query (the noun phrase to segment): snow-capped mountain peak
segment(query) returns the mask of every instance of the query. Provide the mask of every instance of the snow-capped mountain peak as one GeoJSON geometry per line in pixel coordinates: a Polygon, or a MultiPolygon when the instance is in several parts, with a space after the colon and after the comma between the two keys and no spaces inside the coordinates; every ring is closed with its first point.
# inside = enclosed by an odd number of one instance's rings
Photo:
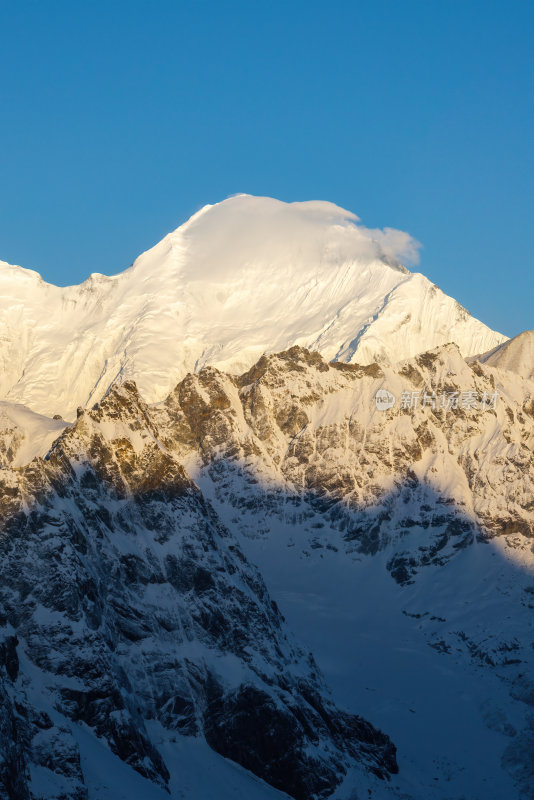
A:
{"type": "Polygon", "coordinates": [[[365,228],[354,214],[325,201],[286,203],[268,198],[239,195],[205,207],[136,260],[129,269],[110,278],[95,272],[81,285],[61,288],[45,283],[36,272],[0,264],[0,290],[5,300],[0,316],[0,396],[51,416],[57,412],[72,420],[76,407],[98,402],[114,379],[135,379],[148,402],[161,400],[186,373],[211,364],[236,374],[248,368],[265,352],[276,352],[298,344],[319,351],[325,358],[350,362],[395,361],[454,340],[465,356],[486,351],[506,340],[475,319],[422,275],[410,272],[401,264],[416,261],[418,243],[401,230],[365,228]]]}

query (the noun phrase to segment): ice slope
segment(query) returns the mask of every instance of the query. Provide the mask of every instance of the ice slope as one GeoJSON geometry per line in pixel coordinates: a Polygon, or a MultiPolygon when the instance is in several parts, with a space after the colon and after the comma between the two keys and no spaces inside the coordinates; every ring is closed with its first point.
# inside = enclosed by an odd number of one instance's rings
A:
{"type": "Polygon", "coordinates": [[[77,405],[88,406],[100,399],[115,378],[136,380],[143,396],[150,402],[162,399],[188,371],[197,371],[207,363],[237,374],[252,365],[262,353],[279,351],[296,344],[316,349],[326,358],[367,363],[377,360],[395,361],[454,340],[466,356],[486,351],[506,340],[475,319],[422,275],[409,272],[400,262],[414,260],[418,244],[407,234],[392,229],[372,230],[363,227],[356,216],[328,202],[284,203],[274,199],[240,195],[200,210],[191,219],[137,259],[133,266],[112,278],[94,273],[81,285],[62,288],[45,283],[37,273],[0,262],[0,397],[27,405],[37,412],[73,419],[77,405]]]}

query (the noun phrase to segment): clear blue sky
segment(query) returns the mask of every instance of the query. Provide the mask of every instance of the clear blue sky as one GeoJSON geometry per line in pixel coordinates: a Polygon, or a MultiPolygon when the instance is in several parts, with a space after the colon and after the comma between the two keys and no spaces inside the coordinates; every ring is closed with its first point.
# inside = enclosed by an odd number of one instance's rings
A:
{"type": "Polygon", "coordinates": [[[327,199],[356,212],[367,226],[390,226],[407,230],[424,244],[419,269],[491,326],[509,335],[534,326],[533,229],[534,205],[534,3],[457,0],[312,2],[164,2],[73,2],[0,0],[0,259],[38,269],[46,280],[62,284],[80,282],[92,271],[116,273],[202,205],[238,192],[275,196],[283,200],[327,199]]]}

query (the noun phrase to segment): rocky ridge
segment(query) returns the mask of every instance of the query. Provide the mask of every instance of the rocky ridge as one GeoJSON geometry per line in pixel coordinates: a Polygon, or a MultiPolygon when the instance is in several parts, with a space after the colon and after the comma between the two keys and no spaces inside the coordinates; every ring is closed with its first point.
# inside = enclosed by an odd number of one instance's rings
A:
{"type": "MultiPolygon", "coordinates": [[[[3,448],[6,465],[1,472],[3,669],[2,728],[13,732],[0,775],[16,797],[29,797],[36,768],[54,773],[56,797],[87,797],[75,733],[80,723],[108,742],[113,752],[152,783],[169,787],[169,772],[151,730],[153,721],[179,736],[202,737],[216,750],[295,798],[336,796],[344,800],[373,776],[382,781],[376,797],[441,797],[435,784],[403,783],[403,763],[394,785],[386,779],[396,772],[395,749],[388,738],[358,716],[340,711],[315,663],[291,638],[277,605],[288,590],[269,594],[286,559],[293,566],[290,586],[325,573],[338,583],[351,571],[361,579],[372,563],[388,578],[380,591],[396,593],[397,612],[436,660],[449,659],[465,680],[488,688],[481,700],[485,730],[501,737],[494,791],[511,775],[520,792],[529,792],[533,642],[532,626],[534,384],[529,379],[480,362],[467,363],[455,345],[446,345],[396,365],[327,363],[320,355],[299,347],[262,358],[239,378],[210,367],[186,376],[163,402],[147,406],[131,381],[113,387],[104,400],[66,429],[46,456],[23,466],[9,466],[9,444],[3,448]],[[513,719],[487,703],[500,691],[513,700],[513,719]],[[395,401],[381,411],[375,397],[386,390],[395,401]],[[277,570],[271,568],[263,552],[273,552],[277,570]],[[478,610],[464,611],[475,592],[478,610]]],[[[438,767],[439,780],[459,774],[456,797],[462,797],[461,764],[438,767]]],[[[362,687],[354,685],[350,697],[363,703],[362,687]]],[[[353,598],[360,597],[358,584],[349,586],[353,598]]]]}
{"type": "Polygon", "coordinates": [[[169,425],[165,437],[133,384],[127,383],[111,391],[96,410],[84,413],[73,428],[66,429],[45,459],[38,458],[25,467],[4,468],[0,474],[1,533],[1,662],[3,675],[0,721],[3,751],[0,766],[0,794],[14,800],[39,797],[84,800],[89,797],[74,729],[81,725],[148,781],[167,789],[171,775],[148,730],[154,721],[175,736],[203,737],[212,748],[298,800],[330,796],[350,765],[386,781],[396,770],[395,749],[388,738],[363,719],[336,709],[311,655],[305,654],[294,642],[257,569],[248,562],[236,542],[162,438],[184,436],[179,424],[169,425]],[[48,791],[42,792],[44,774],[48,791]]]}

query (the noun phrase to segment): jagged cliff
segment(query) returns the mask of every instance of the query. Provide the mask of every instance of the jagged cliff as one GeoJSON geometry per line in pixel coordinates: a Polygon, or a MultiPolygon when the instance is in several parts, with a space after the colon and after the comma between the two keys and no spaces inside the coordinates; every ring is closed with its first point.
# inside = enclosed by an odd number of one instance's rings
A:
{"type": "Polygon", "coordinates": [[[150,783],[180,798],[180,782],[169,755],[182,739],[199,740],[297,800],[301,798],[408,797],[416,798],[530,796],[534,638],[532,624],[534,384],[528,379],[478,361],[466,363],[455,345],[446,345],[395,366],[326,363],[320,355],[298,347],[263,358],[239,378],[210,367],[186,376],[163,402],[147,406],[133,382],[116,383],[101,403],[66,427],[51,448],[44,436],[41,455],[25,466],[16,461],[25,432],[13,422],[4,428],[0,477],[1,565],[2,758],[0,784],[10,798],[99,798],[88,786],[91,759],[79,733],[82,729],[150,783]],[[396,685],[404,658],[412,658],[414,680],[400,706],[396,685]],[[463,737],[459,686],[475,707],[463,737]],[[332,647],[345,649],[343,658],[329,658],[332,647]],[[426,712],[444,716],[430,724],[426,712]],[[376,398],[387,391],[384,411],[376,398]],[[442,692],[445,705],[431,705],[442,692]]]}
{"type": "Polygon", "coordinates": [[[238,763],[297,800],[330,795],[351,764],[385,779],[396,770],[395,749],[389,739],[366,721],[335,706],[311,655],[305,654],[293,640],[257,569],[248,562],[234,539],[165,442],[172,436],[190,438],[177,419],[162,429],[131,383],[111,391],[97,410],[83,414],[74,427],[65,431],[46,459],[1,472],[1,601],[3,689],[1,713],[4,751],[0,771],[0,795],[12,798],[46,797],[87,798],[88,794],[73,725],[82,725],[145,778],[167,789],[171,775],[147,725],[157,723],[169,734],[203,738],[216,752],[238,763]],[[42,794],[43,771],[52,790],[42,794]]]}

